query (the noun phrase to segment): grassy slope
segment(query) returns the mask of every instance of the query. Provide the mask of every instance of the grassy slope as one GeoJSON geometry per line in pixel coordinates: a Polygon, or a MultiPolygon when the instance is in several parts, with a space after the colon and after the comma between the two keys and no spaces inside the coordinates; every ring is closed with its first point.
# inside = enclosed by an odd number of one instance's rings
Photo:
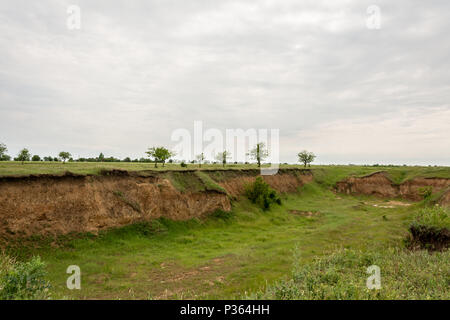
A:
{"type": "MultiPolygon", "coordinates": [[[[66,171],[81,174],[99,174],[102,169],[119,169],[131,171],[152,170],[162,171],[171,170],[182,171],[196,169],[203,170],[219,170],[242,169],[257,169],[256,164],[244,165],[237,165],[231,164],[224,168],[218,164],[202,165],[201,169],[197,165],[189,164],[187,168],[183,168],[178,164],[166,164],[164,168],[160,165],[156,169],[152,163],[126,163],[122,162],[114,163],[79,163],[75,162],[63,164],[59,162],[27,162],[23,165],[19,162],[0,162],[0,176],[17,175],[42,174],[60,174],[66,171]]],[[[316,179],[322,183],[330,186],[334,184],[338,181],[352,175],[361,176],[379,171],[386,171],[393,181],[397,183],[416,177],[437,177],[450,178],[450,167],[407,167],[399,166],[395,167],[391,166],[340,166],[331,165],[327,166],[311,166],[316,179]]],[[[302,166],[296,165],[281,165],[280,168],[302,168],[302,166]]]]}
{"type": "Polygon", "coordinates": [[[166,231],[150,235],[142,227],[132,226],[110,231],[95,239],[87,237],[64,242],[66,246],[56,249],[50,246],[37,249],[23,248],[15,254],[39,254],[47,262],[51,281],[54,287],[52,291],[54,297],[84,298],[240,298],[246,292],[253,292],[274,281],[289,275],[292,264],[292,251],[296,245],[300,249],[303,264],[309,262],[313,257],[331,252],[337,247],[357,248],[396,246],[400,244],[406,232],[408,223],[415,207],[381,208],[370,205],[382,201],[363,197],[338,196],[314,183],[306,186],[299,195],[284,195],[283,206],[275,206],[270,212],[263,212],[244,200],[234,204],[232,221],[212,218],[202,222],[196,220],[185,222],[162,221],[161,229],[166,231]],[[65,288],[67,266],[74,264],[79,265],[82,271],[82,290],[71,291],[65,288]],[[289,210],[321,211],[321,216],[309,218],[291,214],[289,210]]]}

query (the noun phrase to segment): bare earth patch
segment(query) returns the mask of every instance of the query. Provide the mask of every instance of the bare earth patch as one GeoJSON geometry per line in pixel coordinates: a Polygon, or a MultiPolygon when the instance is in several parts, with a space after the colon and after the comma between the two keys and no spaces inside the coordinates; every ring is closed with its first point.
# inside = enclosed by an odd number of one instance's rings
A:
{"type": "Polygon", "coordinates": [[[303,216],[308,217],[319,216],[320,214],[320,212],[316,211],[307,211],[293,210],[289,210],[290,215],[291,214],[303,216]]]}
{"type": "Polygon", "coordinates": [[[371,205],[375,207],[384,208],[395,208],[401,206],[406,207],[412,205],[409,203],[407,203],[399,201],[391,200],[392,201],[385,202],[381,204],[377,203],[373,204],[373,203],[364,202],[364,204],[369,205],[371,205]]]}

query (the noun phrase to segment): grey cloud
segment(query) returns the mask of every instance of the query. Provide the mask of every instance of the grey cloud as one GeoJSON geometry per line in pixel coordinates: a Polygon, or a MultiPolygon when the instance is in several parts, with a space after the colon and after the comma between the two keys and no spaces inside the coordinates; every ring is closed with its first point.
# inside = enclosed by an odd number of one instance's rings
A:
{"type": "MultiPolygon", "coordinates": [[[[385,117],[395,118],[386,129],[405,140],[405,148],[431,132],[438,139],[425,142],[441,151],[437,162],[450,165],[450,145],[447,126],[431,127],[443,115],[435,110],[449,110],[450,82],[449,43],[448,39],[450,4],[446,1],[376,1],[382,12],[381,30],[368,30],[365,25],[366,9],[372,1],[147,1],[80,1],[0,2],[0,141],[7,143],[12,154],[25,145],[38,154],[54,154],[61,149],[69,149],[82,156],[96,155],[100,152],[120,157],[141,157],[146,148],[154,144],[170,144],[170,133],[177,128],[192,128],[193,120],[203,120],[206,127],[227,128],[280,128],[282,161],[295,161],[295,149],[320,149],[324,162],[376,162],[376,157],[365,149],[362,140],[342,147],[342,152],[326,151],[330,125],[349,126],[344,136],[351,135],[352,123],[363,123],[370,129],[374,120],[385,117]],[[70,31],[65,27],[68,4],[78,4],[82,11],[82,30],[70,31]],[[409,124],[420,122],[422,116],[431,126],[415,126],[416,134],[405,135],[409,124]],[[400,125],[395,131],[392,123],[400,125]]],[[[410,157],[424,163],[432,163],[436,154],[426,157],[416,147],[410,157]]],[[[386,162],[400,161],[399,155],[383,155],[386,162]]],[[[377,150],[390,142],[371,140],[377,150]]],[[[362,131],[360,124],[354,126],[355,135],[362,131]]]]}

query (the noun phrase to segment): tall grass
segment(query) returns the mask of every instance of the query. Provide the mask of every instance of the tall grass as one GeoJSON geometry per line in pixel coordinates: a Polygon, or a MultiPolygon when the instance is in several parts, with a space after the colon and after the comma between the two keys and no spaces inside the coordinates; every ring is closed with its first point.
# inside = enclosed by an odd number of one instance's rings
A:
{"type": "Polygon", "coordinates": [[[312,263],[304,265],[298,264],[298,256],[290,279],[281,281],[246,297],[252,299],[311,300],[340,299],[450,299],[450,252],[438,252],[430,255],[427,251],[418,251],[410,252],[402,249],[374,250],[366,252],[346,249],[340,249],[330,255],[314,259],[312,263]],[[367,268],[372,265],[380,266],[381,289],[368,289],[366,282],[370,274],[366,274],[367,268]]]}

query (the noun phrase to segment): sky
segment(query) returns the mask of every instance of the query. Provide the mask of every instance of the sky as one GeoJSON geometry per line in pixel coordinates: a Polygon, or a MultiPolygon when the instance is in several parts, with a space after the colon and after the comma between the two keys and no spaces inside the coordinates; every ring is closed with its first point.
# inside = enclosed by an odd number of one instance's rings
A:
{"type": "Polygon", "coordinates": [[[13,157],[25,146],[34,154],[55,156],[62,150],[71,152],[74,157],[96,157],[101,151],[107,156],[141,158],[149,147],[157,145],[175,146],[170,135],[180,127],[193,131],[194,121],[202,121],[204,129],[279,129],[280,162],[295,162],[297,153],[305,148],[317,154],[316,163],[331,164],[393,164],[450,165],[450,4],[449,0],[343,1],[259,0],[252,1],[216,0],[144,0],[126,1],[86,0],[56,1],[0,0],[0,141],[6,144],[13,157]],[[66,10],[71,4],[80,7],[80,29],[69,28],[67,23],[74,15],[66,10]],[[367,11],[370,5],[377,5],[379,15],[367,11]]]}

